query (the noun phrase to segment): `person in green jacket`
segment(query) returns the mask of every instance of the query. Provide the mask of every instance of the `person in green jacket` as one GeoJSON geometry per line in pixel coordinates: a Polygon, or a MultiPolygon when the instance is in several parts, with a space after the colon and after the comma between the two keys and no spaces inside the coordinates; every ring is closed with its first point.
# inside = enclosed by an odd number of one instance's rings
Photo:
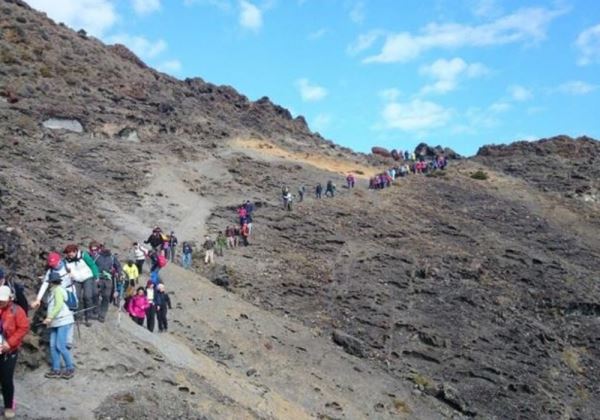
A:
{"type": "Polygon", "coordinates": [[[219,232],[216,238],[216,244],[215,248],[216,250],[216,254],[219,256],[223,256],[223,251],[224,249],[227,245],[227,240],[223,233],[224,232],[219,232]]]}

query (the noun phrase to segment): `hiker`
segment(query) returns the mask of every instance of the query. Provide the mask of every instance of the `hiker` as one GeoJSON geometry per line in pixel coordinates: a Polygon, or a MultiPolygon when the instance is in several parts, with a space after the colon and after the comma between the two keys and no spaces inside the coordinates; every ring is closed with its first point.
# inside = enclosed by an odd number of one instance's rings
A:
{"type": "Polygon", "coordinates": [[[211,240],[209,235],[206,235],[204,245],[203,243],[203,248],[205,251],[205,256],[204,260],[205,264],[214,264],[214,248],[215,244],[213,240],[212,239],[211,240]]]}
{"type": "Polygon", "coordinates": [[[154,301],[156,308],[157,319],[158,321],[159,332],[167,332],[168,327],[167,316],[168,309],[172,309],[170,298],[168,294],[165,290],[165,286],[161,282],[158,286],[155,292],[154,301]]]}
{"type": "Polygon", "coordinates": [[[225,229],[225,234],[227,241],[227,247],[229,248],[233,248],[236,246],[235,235],[235,228],[232,226],[227,226],[226,231],[225,229]]]}
{"type": "Polygon", "coordinates": [[[86,326],[90,326],[90,320],[94,317],[91,309],[94,305],[94,290],[96,287],[96,281],[99,277],[99,270],[92,257],[87,253],[80,250],[78,246],[74,244],[66,245],[64,250],[66,266],[72,281],[74,282],[77,301],[82,303],[82,307],[85,311],[82,317],[84,318],[86,326]]]}
{"type": "Polygon", "coordinates": [[[293,197],[291,193],[289,191],[287,194],[283,196],[283,201],[284,209],[288,210],[286,211],[291,211],[292,209],[292,205],[293,197]]]}
{"type": "Polygon", "coordinates": [[[316,187],[315,188],[315,198],[320,199],[321,199],[322,195],[322,192],[323,188],[321,184],[322,183],[317,183],[316,187]]]}
{"type": "Polygon", "coordinates": [[[149,244],[155,252],[162,252],[163,240],[161,233],[161,229],[159,227],[155,227],[152,232],[152,233],[144,243],[149,244]]]}
{"type": "Polygon", "coordinates": [[[305,188],[304,184],[303,184],[298,188],[298,192],[299,200],[297,201],[302,202],[303,200],[304,194],[306,189],[305,188]]]}
{"type": "Polygon", "coordinates": [[[182,250],[182,264],[183,268],[187,269],[191,269],[192,259],[192,255],[193,251],[192,247],[190,243],[186,241],[186,242],[183,243],[182,250]]]}
{"type": "Polygon", "coordinates": [[[0,266],[0,286],[8,286],[11,290],[12,295],[14,302],[22,308],[27,315],[29,309],[29,305],[24,290],[25,290],[23,285],[13,280],[14,274],[10,278],[6,278],[4,270],[0,266]]]}
{"type": "Polygon", "coordinates": [[[215,243],[216,254],[222,257],[224,248],[227,246],[227,241],[223,233],[224,232],[219,231],[216,238],[215,243]]]}
{"type": "Polygon", "coordinates": [[[178,243],[178,239],[175,235],[174,231],[171,231],[168,238],[168,253],[167,258],[172,262],[174,262],[176,257],[176,247],[178,243]]]}
{"type": "Polygon", "coordinates": [[[335,193],[335,184],[330,180],[327,181],[326,187],[325,196],[328,196],[329,193],[331,198],[333,198],[335,193]]]}
{"type": "Polygon", "coordinates": [[[72,287],[72,282],[68,273],[67,268],[65,263],[57,252],[50,252],[47,257],[46,272],[42,280],[42,284],[39,290],[35,301],[31,305],[32,309],[37,309],[40,305],[49,286],[48,279],[51,273],[56,272],[66,280],[62,287],[68,288],[72,287]]]}
{"type": "Polygon", "coordinates": [[[251,215],[254,211],[255,207],[253,203],[249,200],[247,200],[244,204],[243,206],[246,210],[247,215],[251,215]]]}
{"type": "Polygon", "coordinates": [[[243,224],[240,230],[240,234],[244,246],[248,246],[249,244],[249,237],[250,233],[249,228],[247,223],[246,223],[244,224],[243,224]]]}
{"type": "Polygon", "coordinates": [[[18,356],[18,351],[21,345],[23,339],[29,330],[29,322],[25,311],[18,305],[13,302],[11,298],[12,291],[7,285],[0,286],[0,323],[2,326],[2,334],[0,334],[0,383],[4,404],[4,418],[15,418],[14,403],[14,373],[18,356]]]}
{"type": "Polygon", "coordinates": [[[136,293],[130,300],[127,307],[127,311],[134,322],[141,326],[143,326],[146,314],[146,310],[149,308],[149,303],[147,298],[143,287],[138,287],[136,293]]]}
{"type": "Polygon", "coordinates": [[[404,160],[407,161],[409,160],[409,151],[407,150],[405,151],[404,152],[404,160]]]}
{"type": "Polygon", "coordinates": [[[74,365],[72,356],[70,350],[67,346],[67,338],[74,323],[74,317],[66,302],[67,300],[67,291],[61,286],[62,278],[58,273],[54,272],[49,275],[49,282],[51,286],[47,314],[43,322],[50,330],[50,348],[52,367],[50,371],[44,375],[47,378],[60,378],[69,379],[74,376],[74,365]],[[61,370],[61,358],[64,363],[64,370],[61,370]]]}
{"type": "Polygon", "coordinates": [[[152,281],[148,281],[146,287],[146,296],[148,304],[145,312],[146,316],[146,322],[147,328],[150,332],[154,331],[155,320],[156,316],[155,299],[155,285],[152,281]]]}
{"type": "Polygon", "coordinates": [[[238,208],[237,211],[239,217],[239,221],[240,225],[242,224],[245,219],[247,215],[247,211],[245,207],[243,206],[242,206],[238,208]]]}
{"type": "Polygon", "coordinates": [[[139,275],[138,267],[134,263],[133,259],[129,259],[126,264],[123,268],[123,272],[125,275],[127,282],[126,288],[132,286],[137,286],[139,275]]]}
{"type": "Polygon", "coordinates": [[[348,189],[354,188],[355,183],[355,179],[353,174],[351,173],[349,173],[346,178],[347,184],[348,189]]]}
{"type": "Polygon", "coordinates": [[[137,242],[133,243],[132,253],[135,260],[136,265],[138,269],[138,273],[140,276],[143,272],[143,266],[145,262],[145,260],[148,254],[148,250],[137,242]]]}
{"type": "Polygon", "coordinates": [[[122,275],[122,268],[120,263],[115,255],[107,248],[102,245],[100,251],[95,257],[94,261],[98,267],[100,273],[98,282],[99,296],[98,319],[99,322],[104,322],[105,320],[109,305],[113,292],[117,290],[117,283],[120,279],[122,275]]]}

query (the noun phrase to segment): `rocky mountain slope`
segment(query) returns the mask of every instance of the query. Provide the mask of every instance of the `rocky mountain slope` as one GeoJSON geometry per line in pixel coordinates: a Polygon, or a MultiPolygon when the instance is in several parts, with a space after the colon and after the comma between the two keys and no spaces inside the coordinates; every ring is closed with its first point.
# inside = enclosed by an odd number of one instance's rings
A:
{"type": "Polygon", "coordinates": [[[193,275],[171,266],[164,276],[179,305],[173,312],[172,334],[151,336],[125,319],[117,329],[114,312],[108,324],[83,331],[76,352],[79,389],[96,377],[97,399],[78,406],[77,395],[61,384],[66,404],[35,396],[38,389],[53,385],[43,378],[43,353],[35,336],[30,339],[19,378],[27,395],[21,410],[30,418],[88,417],[253,418],[593,418],[598,410],[597,391],[599,316],[597,274],[600,270],[598,140],[561,137],[534,142],[482,148],[476,157],[455,162],[440,176],[409,176],[383,191],[368,191],[366,178],[392,163],[380,157],[368,157],[340,147],[310,132],[304,121],[264,98],[253,103],[230,87],[215,86],[198,79],[179,81],[149,68],[123,46],[109,46],[50,21],[18,0],[0,1],[0,260],[34,291],[45,253],[73,241],[83,244],[96,237],[123,254],[131,241],[143,239],[156,223],[199,245],[203,236],[235,223],[235,207],[248,198],[258,203],[251,246],[228,251],[212,269],[202,266],[197,252],[193,275]],[[313,186],[332,178],[339,186],[336,198],[315,200],[311,193],[289,213],[282,210],[278,200],[281,184],[313,186]],[[360,175],[356,189],[343,189],[343,174],[351,170],[360,175]],[[226,286],[226,291],[209,283],[209,279],[226,286]],[[44,415],[39,407],[52,406],[44,415]],[[170,404],[156,404],[161,397],[170,404]]]}

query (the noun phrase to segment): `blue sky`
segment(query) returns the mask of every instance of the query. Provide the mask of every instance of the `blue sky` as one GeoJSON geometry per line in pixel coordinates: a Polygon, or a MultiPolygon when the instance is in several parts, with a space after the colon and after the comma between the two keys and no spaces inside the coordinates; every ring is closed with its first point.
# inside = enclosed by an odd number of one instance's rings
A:
{"type": "Polygon", "coordinates": [[[448,146],[465,155],[473,155],[481,145],[535,139],[559,134],[600,136],[600,7],[593,0],[521,1],[511,0],[88,0],[31,0],[27,3],[75,29],[83,28],[107,43],[123,42],[150,65],[179,78],[198,77],[216,84],[230,85],[253,100],[264,96],[306,118],[311,129],[340,144],[366,153],[374,145],[401,149],[412,148],[420,141],[448,146]]]}

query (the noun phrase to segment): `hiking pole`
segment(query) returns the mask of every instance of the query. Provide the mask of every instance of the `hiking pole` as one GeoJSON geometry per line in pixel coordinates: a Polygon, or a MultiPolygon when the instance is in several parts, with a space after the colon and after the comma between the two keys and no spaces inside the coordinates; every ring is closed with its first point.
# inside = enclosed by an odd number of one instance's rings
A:
{"type": "MultiPolygon", "coordinates": [[[[68,317],[71,315],[75,316],[75,315],[89,311],[96,308],[98,306],[96,305],[85,309],[73,312],[71,314],[66,315],[59,317],[53,319],[56,320],[68,317]]],[[[41,322],[37,324],[34,324],[37,326],[42,325],[45,323],[41,322]]]]}

